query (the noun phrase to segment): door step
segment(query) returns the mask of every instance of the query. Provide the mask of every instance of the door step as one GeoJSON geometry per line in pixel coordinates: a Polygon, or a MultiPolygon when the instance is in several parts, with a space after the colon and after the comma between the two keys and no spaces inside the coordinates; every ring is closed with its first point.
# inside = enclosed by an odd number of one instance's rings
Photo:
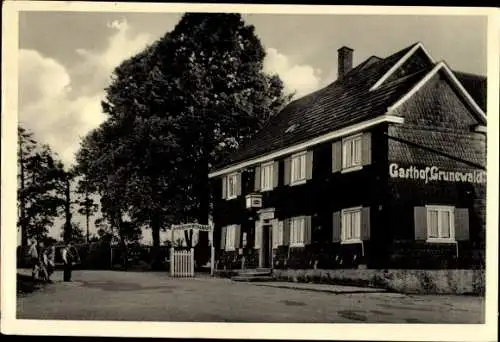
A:
{"type": "Polygon", "coordinates": [[[267,269],[259,268],[257,269],[252,269],[238,270],[238,274],[230,278],[233,280],[238,281],[269,281],[273,280],[272,273],[272,269],[267,269]]]}
{"type": "Polygon", "coordinates": [[[231,280],[235,281],[244,282],[259,282],[272,281],[275,279],[270,275],[250,275],[252,276],[244,275],[239,275],[231,278],[231,280]]]}

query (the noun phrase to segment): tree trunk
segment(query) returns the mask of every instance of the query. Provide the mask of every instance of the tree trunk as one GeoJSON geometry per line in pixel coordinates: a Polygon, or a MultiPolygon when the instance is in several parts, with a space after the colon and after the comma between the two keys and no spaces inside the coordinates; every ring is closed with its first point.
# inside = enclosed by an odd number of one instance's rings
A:
{"type": "Polygon", "coordinates": [[[152,218],[151,222],[152,236],[153,241],[152,256],[152,266],[151,266],[153,270],[160,270],[162,267],[162,262],[160,254],[160,222],[159,215],[155,213],[152,218]]]}
{"type": "Polygon", "coordinates": [[[71,221],[71,201],[70,182],[69,178],[65,178],[65,222],[64,235],[64,239],[66,243],[70,241],[72,239],[73,235],[71,221]]]}
{"type": "Polygon", "coordinates": [[[21,181],[20,188],[21,186],[20,197],[20,213],[21,245],[22,247],[26,247],[28,244],[26,213],[25,189],[25,170],[23,154],[22,145],[22,139],[19,139],[19,144],[20,166],[20,171],[21,181]]]}
{"type": "Polygon", "coordinates": [[[88,196],[88,192],[86,190],[85,197],[85,203],[86,225],[86,239],[88,245],[89,243],[89,227],[90,209],[90,205],[88,196]]]}
{"type": "MultiPolygon", "coordinates": [[[[208,162],[203,162],[203,167],[200,167],[198,190],[199,203],[197,217],[198,223],[205,225],[208,224],[209,213],[210,209],[210,202],[209,183],[208,174],[209,170],[208,166],[208,162]]],[[[210,258],[209,237],[209,233],[201,230],[199,233],[195,256],[197,265],[203,265],[207,263],[210,258]]]]}

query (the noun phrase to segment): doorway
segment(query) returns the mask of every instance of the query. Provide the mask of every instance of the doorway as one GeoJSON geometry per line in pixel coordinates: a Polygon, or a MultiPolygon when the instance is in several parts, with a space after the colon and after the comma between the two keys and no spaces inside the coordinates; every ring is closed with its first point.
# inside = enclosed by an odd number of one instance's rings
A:
{"type": "Polygon", "coordinates": [[[262,265],[263,268],[271,268],[272,264],[272,225],[270,224],[264,224],[262,228],[263,237],[262,242],[262,256],[263,260],[262,265]]]}

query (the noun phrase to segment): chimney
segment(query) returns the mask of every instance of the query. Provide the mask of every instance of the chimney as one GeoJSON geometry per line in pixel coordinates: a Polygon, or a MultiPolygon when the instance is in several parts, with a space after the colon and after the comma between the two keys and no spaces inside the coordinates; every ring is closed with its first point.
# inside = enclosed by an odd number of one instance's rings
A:
{"type": "Polygon", "coordinates": [[[338,49],[338,75],[337,79],[339,80],[343,79],[344,75],[349,72],[352,68],[353,60],[353,52],[354,50],[348,47],[344,46],[338,49]]]}

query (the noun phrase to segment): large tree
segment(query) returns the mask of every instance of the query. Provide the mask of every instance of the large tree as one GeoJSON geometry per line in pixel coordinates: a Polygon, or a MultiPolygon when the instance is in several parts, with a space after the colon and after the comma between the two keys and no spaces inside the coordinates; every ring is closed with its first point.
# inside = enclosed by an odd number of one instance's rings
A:
{"type": "Polygon", "coordinates": [[[41,145],[35,140],[31,131],[19,126],[18,131],[18,167],[19,171],[18,188],[18,197],[19,215],[18,224],[21,230],[21,245],[26,246],[29,238],[34,237],[38,239],[43,239],[46,235],[50,227],[52,227],[55,219],[58,215],[58,211],[63,203],[61,199],[58,195],[58,187],[61,180],[60,175],[61,165],[56,159],[55,155],[47,145],[41,145]]]}
{"type": "Polygon", "coordinates": [[[253,135],[275,113],[286,103],[289,97],[284,95],[282,83],[276,75],[268,75],[263,72],[264,50],[252,26],[246,25],[239,14],[188,14],[184,15],[173,31],[137,55],[125,61],[114,71],[111,84],[106,90],[106,98],[101,107],[108,117],[104,124],[85,138],[77,159],[80,170],[101,196],[102,211],[118,225],[123,215],[127,215],[138,226],[146,225],[151,228],[154,248],[160,245],[160,230],[173,223],[192,221],[207,223],[210,205],[208,171],[231,151],[253,135]]]}

